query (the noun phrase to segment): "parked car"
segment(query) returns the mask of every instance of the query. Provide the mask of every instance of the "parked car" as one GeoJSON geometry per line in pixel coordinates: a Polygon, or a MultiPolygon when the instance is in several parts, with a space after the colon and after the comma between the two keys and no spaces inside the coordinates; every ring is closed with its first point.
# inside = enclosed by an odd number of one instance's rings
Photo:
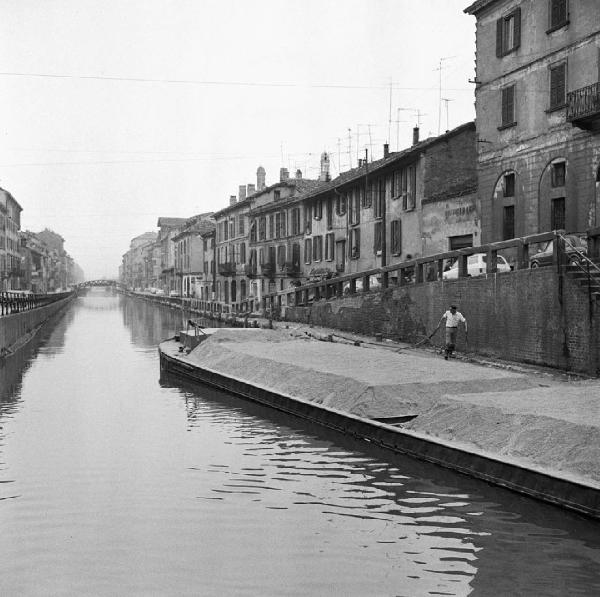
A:
{"type": "Polygon", "coordinates": [[[169,293],[169,297],[178,297],[180,296],[178,292],[179,291],[173,290],[172,289],[169,293]]]}
{"type": "MultiPolygon", "coordinates": [[[[574,264],[580,264],[580,253],[587,254],[587,242],[582,238],[573,234],[564,235],[566,240],[565,245],[568,261],[574,264]]],[[[553,264],[553,258],[554,240],[550,240],[544,246],[542,250],[530,256],[529,261],[531,268],[536,268],[553,264]]]]}
{"type": "MultiPolygon", "coordinates": [[[[468,275],[473,277],[486,274],[487,268],[487,254],[482,253],[478,253],[473,255],[468,256],[467,263],[467,271],[468,275]]],[[[443,272],[443,279],[457,279],[459,272],[459,263],[457,260],[449,269],[443,272]]],[[[511,271],[511,267],[503,256],[499,255],[497,257],[497,273],[511,271]]]]}
{"type": "Polygon", "coordinates": [[[158,290],[157,288],[155,294],[159,296],[163,296],[165,295],[165,291],[164,290],[159,288],[158,290]]]}

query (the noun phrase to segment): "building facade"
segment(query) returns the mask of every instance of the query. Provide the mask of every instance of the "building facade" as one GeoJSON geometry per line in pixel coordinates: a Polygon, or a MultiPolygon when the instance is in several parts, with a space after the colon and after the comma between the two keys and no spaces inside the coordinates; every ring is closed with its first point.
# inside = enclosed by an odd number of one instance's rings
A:
{"type": "Polygon", "coordinates": [[[482,217],[482,242],[495,241],[558,229],[579,233],[600,224],[600,207],[600,11],[596,0],[477,0],[464,11],[476,17],[476,117],[478,140],[478,185],[482,217]]]}
{"type": "Polygon", "coordinates": [[[20,221],[22,208],[13,196],[7,191],[0,188],[0,277],[1,290],[14,290],[21,289],[24,275],[21,259],[20,240],[20,221]]]}

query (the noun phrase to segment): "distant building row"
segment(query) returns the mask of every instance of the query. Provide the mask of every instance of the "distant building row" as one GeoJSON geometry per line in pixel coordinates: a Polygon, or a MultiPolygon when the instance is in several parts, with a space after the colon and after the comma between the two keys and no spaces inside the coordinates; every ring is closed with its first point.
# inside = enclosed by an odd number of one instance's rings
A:
{"type": "Polygon", "coordinates": [[[5,291],[17,290],[38,293],[45,293],[68,289],[70,285],[83,281],[83,271],[64,250],[64,239],[53,231],[46,229],[38,233],[27,231],[21,231],[20,226],[22,207],[8,191],[0,188],[0,290],[5,291]]]}
{"type": "Polygon", "coordinates": [[[440,136],[420,141],[416,128],[412,147],[391,154],[384,145],[384,158],[373,162],[364,161],[330,181],[327,153],[322,155],[320,180],[305,180],[299,170],[293,178],[282,168],[278,182],[266,187],[264,168],[257,169],[257,184],[243,186],[227,207],[213,214],[202,214],[189,219],[159,218],[158,233],[147,233],[133,240],[120,269],[124,283],[133,288],[151,288],[229,305],[247,301],[260,301],[263,294],[320,277],[366,270],[414,258],[555,229],[580,232],[600,225],[600,12],[594,0],[477,0],[464,11],[477,17],[475,98],[476,122],[463,125],[440,136]]]}

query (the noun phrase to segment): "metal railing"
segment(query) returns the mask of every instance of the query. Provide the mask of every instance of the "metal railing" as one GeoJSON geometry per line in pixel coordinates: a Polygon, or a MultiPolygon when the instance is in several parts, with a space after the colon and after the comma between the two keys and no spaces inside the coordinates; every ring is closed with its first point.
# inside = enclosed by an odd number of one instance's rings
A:
{"type": "Polygon", "coordinates": [[[567,94],[567,112],[566,117],[569,122],[577,119],[591,116],[600,113],[600,83],[594,83],[585,87],[572,91],[567,94]]]}
{"type": "MultiPolygon", "coordinates": [[[[530,246],[558,239],[564,231],[554,231],[437,254],[360,272],[343,275],[264,295],[262,299],[262,310],[274,312],[284,306],[305,306],[314,301],[336,297],[341,297],[371,290],[376,282],[378,288],[385,289],[394,286],[403,286],[444,280],[445,267],[450,262],[458,262],[458,278],[468,278],[468,256],[486,253],[486,274],[497,274],[498,253],[509,249],[516,253],[516,259],[511,269],[530,269],[530,246]]],[[[553,262],[559,263],[559,243],[555,241],[553,262]]]]}
{"type": "Polygon", "coordinates": [[[27,311],[42,307],[66,298],[74,294],[71,292],[48,294],[31,294],[15,291],[4,291],[0,293],[0,316],[4,316],[27,311]]]}

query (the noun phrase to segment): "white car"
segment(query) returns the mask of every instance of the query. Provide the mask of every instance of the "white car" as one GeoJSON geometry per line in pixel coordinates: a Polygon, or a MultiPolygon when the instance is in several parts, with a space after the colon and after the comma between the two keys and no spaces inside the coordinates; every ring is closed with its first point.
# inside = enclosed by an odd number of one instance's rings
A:
{"type": "MultiPolygon", "coordinates": [[[[487,262],[487,254],[480,253],[468,256],[467,265],[467,269],[468,275],[473,277],[486,274],[487,262]]],[[[511,271],[511,267],[503,256],[497,255],[497,273],[511,271]]],[[[449,270],[443,272],[443,279],[457,279],[459,262],[457,260],[449,270]]]]}

